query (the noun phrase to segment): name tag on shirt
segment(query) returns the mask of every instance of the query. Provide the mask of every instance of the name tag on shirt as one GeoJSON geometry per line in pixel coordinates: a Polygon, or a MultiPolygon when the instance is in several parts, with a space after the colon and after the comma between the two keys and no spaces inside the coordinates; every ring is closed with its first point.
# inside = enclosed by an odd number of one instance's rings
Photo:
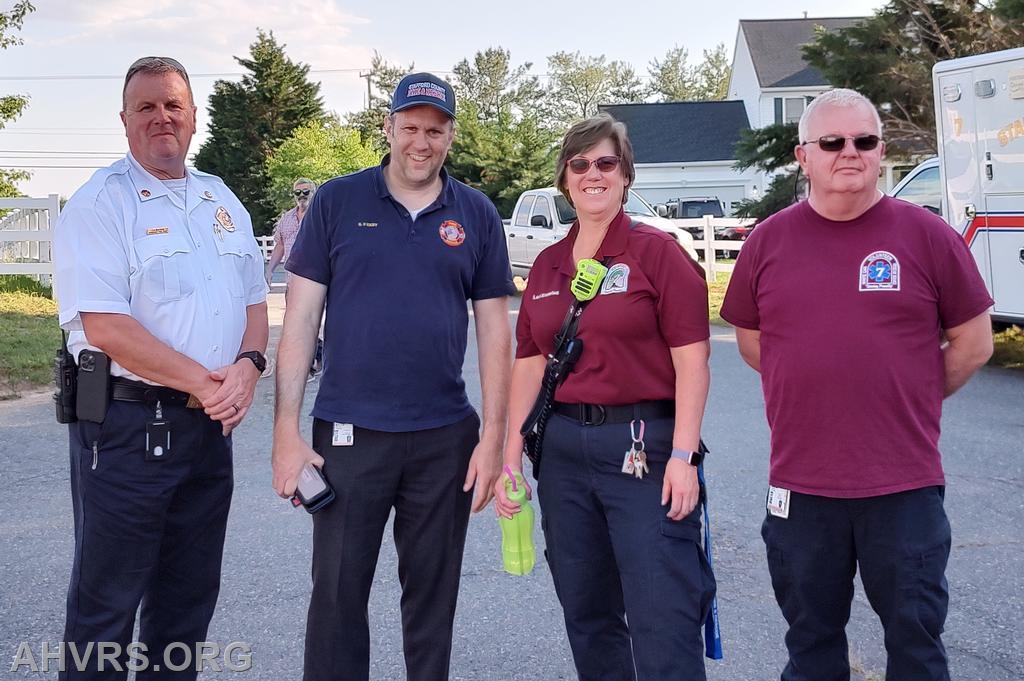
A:
{"type": "Polygon", "coordinates": [[[790,501],[790,490],[772,486],[769,486],[767,498],[767,512],[773,516],[787,519],[789,515],[790,501]]]}
{"type": "Polygon", "coordinates": [[[332,446],[352,446],[354,442],[353,424],[333,423],[332,446]]]}

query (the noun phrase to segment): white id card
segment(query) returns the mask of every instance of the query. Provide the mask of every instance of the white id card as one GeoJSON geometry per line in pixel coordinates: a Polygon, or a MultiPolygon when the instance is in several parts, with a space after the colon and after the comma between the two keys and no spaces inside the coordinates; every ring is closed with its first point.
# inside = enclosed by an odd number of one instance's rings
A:
{"type": "Polygon", "coordinates": [[[769,486],[767,501],[767,511],[770,515],[782,518],[787,519],[789,515],[790,503],[790,490],[772,486],[769,486]]]}
{"type": "Polygon", "coordinates": [[[353,428],[353,424],[333,423],[332,446],[352,446],[354,442],[353,428]]]}

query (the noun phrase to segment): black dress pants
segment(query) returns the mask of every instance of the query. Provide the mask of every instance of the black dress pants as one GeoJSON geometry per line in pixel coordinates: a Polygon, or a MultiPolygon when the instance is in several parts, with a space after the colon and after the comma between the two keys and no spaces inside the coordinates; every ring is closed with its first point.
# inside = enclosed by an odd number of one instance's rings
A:
{"type": "Polygon", "coordinates": [[[336,493],[336,501],[313,515],[312,593],[307,622],[304,667],[304,681],[368,681],[370,648],[367,605],[385,525],[394,507],[394,536],[398,557],[404,650],[408,681],[442,681],[448,678],[454,620],[472,493],[462,491],[470,457],[479,439],[479,418],[474,414],[452,425],[421,431],[392,433],[355,428],[352,446],[332,446],[333,424],[316,419],[313,430],[313,448],[325,458],[324,472],[336,493]]]}

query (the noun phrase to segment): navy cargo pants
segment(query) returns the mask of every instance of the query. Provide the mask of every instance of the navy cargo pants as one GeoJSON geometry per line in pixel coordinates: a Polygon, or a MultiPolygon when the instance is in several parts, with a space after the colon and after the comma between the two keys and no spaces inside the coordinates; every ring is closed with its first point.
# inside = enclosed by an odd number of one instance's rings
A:
{"type": "Polygon", "coordinates": [[[64,638],[83,654],[90,641],[96,645],[80,671],[71,654],[66,654],[60,680],[126,680],[129,664],[139,664],[124,652],[132,637],[137,610],[141,604],[139,641],[146,646],[147,669],[137,671],[136,679],[196,679],[196,643],[205,641],[218,596],[223,545],[232,489],[231,440],[222,436],[220,423],[210,420],[202,410],[177,406],[163,407],[163,417],[172,423],[171,453],[165,461],[145,461],[146,424],[155,414],[153,405],[112,400],[103,424],[81,421],[69,425],[72,494],[75,526],[75,553],[67,601],[67,617],[64,638]],[[117,643],[121,652],[116,665],[97,657],[98,642],[117,643]],[[165,650],[174,668],[188,661],[176,642],[191,648],[192,665],[178,673],[165,668],[165,650]]]}
{"type": "Polygon", "coordinates": [[[552,416],[545,431],[538,489],[548,559],[580,681],[704,681],[705,673],[701,629],[717,587],[700,545],[700,507],[679,522],[669,520],[660,502],[665,468],[672,449],[672,418],[646,421],[646,452],[650,471],[641,481],[620,471],[631,440],[629,423],[585,425],[559,414],[552,416]]]}
{"type": "Polygon", "coordinates": [[[782,681],[849,681],[850,671],[845,627],[849,618],[854,589],[853,579],[859,566],[866,596],[882,622],[888,659],[885,679],[892,681],[946,681],[950,679],[941,635],[948,608],[948,593],[945,571],[951,543],[950,527],[943,506],[944,487],[929,487],[895,494],[859,499],[839,499],[792,493],[788,519],[767,515],[762,527],[771,577],[777,600],[789,626],[785,639],[790,658],[781,676],[782,681]]]}

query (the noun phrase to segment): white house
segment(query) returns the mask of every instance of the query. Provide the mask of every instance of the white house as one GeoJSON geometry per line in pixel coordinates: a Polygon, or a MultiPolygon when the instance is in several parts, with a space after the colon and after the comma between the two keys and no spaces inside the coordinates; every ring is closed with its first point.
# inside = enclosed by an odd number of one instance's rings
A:
{"type": "Polygon", "coordinates": [[[866,17],[839,18],[746,20],[739,21],[728,92],[728,98],[743,101],[752,128],[759,128],[778,123],[794,123],[798,121],[808,101],[832,87],[819,71],[805,62],[801,50],[802,46],[813,41],[818,30],[832,31],[853,25],[866,17]]]}
{"type": "MultiPolygon", "coordinates": [[[[832,88],[822,73],[804,61],[801,47],[814,40],[819,30],[834,31],[851,26],[867,17],[741,20],[739,24],[728,91],[729,98],[743,101],[752,129],[779,123],[797,123],[807,103],[815,97],[832,88]]],[[[891,189],[904,173],[914,166],[903,161],[883,162],[879,186],[884,190],[891,189]]]]}
{"type": "Polygon", "coordinates": [[[739,172],[732,167],[735,162],[734,148],[741,131],[750,127],[743,101],[712,101],[708,102],[681,102],[603,105],[601,109],[625,124],[634,150],[636,177],[633,188],[651,203],[662,203],[672,199],[696,197],[716,197],[723,201],[730,215],[738,200],[755,196],[763,187],[758,173],[753,170],[739,172]]]}

